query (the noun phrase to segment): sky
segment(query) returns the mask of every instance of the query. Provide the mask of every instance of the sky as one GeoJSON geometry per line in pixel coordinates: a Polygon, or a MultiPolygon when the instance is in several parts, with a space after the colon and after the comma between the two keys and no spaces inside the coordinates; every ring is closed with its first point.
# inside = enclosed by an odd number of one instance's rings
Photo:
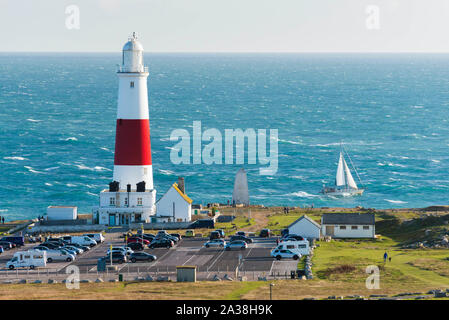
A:
{"type": "Polygon", "coordinates": [[[0,52],[118,52],[134,30],[147,52],[449,52],[449,0],[69,0],[0,0],[0,52]]]}

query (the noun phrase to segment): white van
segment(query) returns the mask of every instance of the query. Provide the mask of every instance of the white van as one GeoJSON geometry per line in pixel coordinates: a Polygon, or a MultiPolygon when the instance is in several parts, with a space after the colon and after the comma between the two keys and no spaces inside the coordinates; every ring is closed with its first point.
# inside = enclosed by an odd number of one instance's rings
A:
{"type": "Polygon", "coordinates": [[[47,255],[47,262],[50,263],[54,261],[65,261],[70,262],[75,260],[75,256],[67,251],[63,249],[57,249],[55,250],[51,250],[45,251],[47,255]]]}
{"type": "Polygon", "coordinates": [[[86,246],[94,247],[97,243],[95,240],[87,236],[83,235],[84,236],[72,236],[71,239],[71,243],[74,243],[79,245],[86,246]]]}
{"type": "Polygon", "coordinates": [[[272,250],[271,255],[271,256],[276,257],[278,252],[280,252],[280,250],[289,250],[295,254],[297,254],[300,256],[305,255],[309,255],[310,251],[309,242],[308,240],[302,240],[300,241],[284,241],[280,243],[279,244],[276,248],[272,250]]]}
{"type": "Polygon", "coordinates": [[[88,236],[90,238],[94,239],[97,243],[101,243],[105,241],[105,240],[104,236],[100,233],[92,233],[88,234],[84,234],[84,236],[88,236]]]}
{"type": "Polygon", "coordinates": [[[47,259],[46,255],[46,251],[32,250],[28,251],[20,251],[15,253],[12,259],[6,262],[6,267],[12,270],[16,268],[25,267],[32,269],[34,269],[37,267],[45,267],[47,259]]]}

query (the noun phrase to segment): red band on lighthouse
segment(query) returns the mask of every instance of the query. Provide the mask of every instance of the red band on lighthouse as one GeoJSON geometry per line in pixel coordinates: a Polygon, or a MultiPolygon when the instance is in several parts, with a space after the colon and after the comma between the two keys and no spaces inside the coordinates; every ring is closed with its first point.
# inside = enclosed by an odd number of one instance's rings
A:
{"type": "Polygon", "coordinates": [[[150,132],[149,123],[149,119],[117,119],[116,130],[116,135],[115,154],[114,165],[152,165],[151,152],[150,132]]]}

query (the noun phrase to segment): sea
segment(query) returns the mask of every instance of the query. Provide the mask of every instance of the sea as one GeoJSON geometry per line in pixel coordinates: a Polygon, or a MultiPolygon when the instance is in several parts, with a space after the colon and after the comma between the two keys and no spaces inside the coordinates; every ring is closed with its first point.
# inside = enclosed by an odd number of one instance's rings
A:
{"type": "MultiPolygon", "coordinates": [[[[232,196],[235,175],[242,166],[247,172],[250,200],[252,204],[290,206],[395,208],[420,207],[449,204],[449,54],[277,54],[149,53],[144,57],[150,73],[148,81],[153,170],[157,198],[161,197],[180,175],[186,178],[186,192],[198,205],[213,202],[226,203],[232,196]],[[260,175],[261,163],[251,164],[173,164],[170,154],[176,143],[169,139],[173,129],[184,129],[191,132],[194,121],[201,121],[203,130],[214,128],[224,134],[226,129],[278,129],[278,169],[275,175],[260,175]],[[366,190],[363,196],[339,198],[323,196],[319,192],[324,184],[334,184],[341,143],[346,148],[366,190]]],[[[99,192],[112,180],[118,83],[115,67],[122,61],[119,53],[0,53],[0,216],[10,219],[34,218],[45,213],[48,205],[75,205],[80,213],[91,213],[91,207],[98,204],[99,192]]],[[[353,170],[355,181],[360,184],[353,170]]]]}

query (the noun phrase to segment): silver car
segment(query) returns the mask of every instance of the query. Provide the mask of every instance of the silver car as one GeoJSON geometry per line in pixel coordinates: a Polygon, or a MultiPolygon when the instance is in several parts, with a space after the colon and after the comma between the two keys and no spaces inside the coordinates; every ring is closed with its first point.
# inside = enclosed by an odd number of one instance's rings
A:
{"type": "Polygon", "coordinates": [[[211,247],[222,247],[226,246],[226,241],[222,239],[214,239],[209,241],[204,244],[204,247],[208,248],[211,247]]]}

